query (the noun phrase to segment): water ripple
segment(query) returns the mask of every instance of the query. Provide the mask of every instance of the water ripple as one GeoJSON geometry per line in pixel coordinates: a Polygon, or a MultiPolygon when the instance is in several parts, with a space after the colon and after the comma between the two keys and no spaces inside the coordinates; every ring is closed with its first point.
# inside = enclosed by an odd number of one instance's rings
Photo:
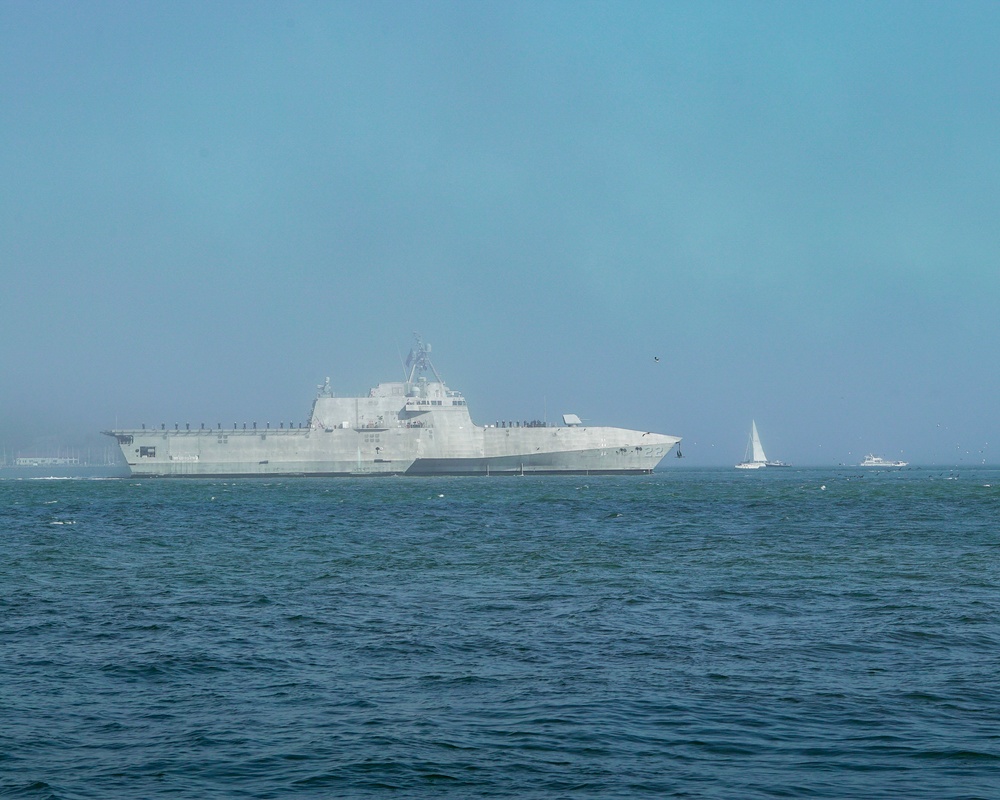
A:
{"type": "Polygon", "coordinates": [[[842,471],[790,470],[749,482],[726,471],[672,471],[642,479],[543,479],[0,482],[0,641],[5,724],[0,732],[0,796],[33,798],[410,797],[985,798],[995,796],[1000,714],[1000,582],[998,513],[1000,474],[986,469],[948,481],[918,470],[872,476],[842,471]]]}

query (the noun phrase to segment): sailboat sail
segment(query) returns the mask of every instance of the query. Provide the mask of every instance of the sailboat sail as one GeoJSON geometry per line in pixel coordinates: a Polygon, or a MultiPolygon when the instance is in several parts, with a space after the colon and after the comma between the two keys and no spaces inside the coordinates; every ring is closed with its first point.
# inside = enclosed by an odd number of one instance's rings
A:
{"type": "Polygon", "coordinates": [[[756,426],[755,421],[752,421],[751,448],[752,446],[752,462],[765,462],[767,461],[758,433],[756,426]]]}

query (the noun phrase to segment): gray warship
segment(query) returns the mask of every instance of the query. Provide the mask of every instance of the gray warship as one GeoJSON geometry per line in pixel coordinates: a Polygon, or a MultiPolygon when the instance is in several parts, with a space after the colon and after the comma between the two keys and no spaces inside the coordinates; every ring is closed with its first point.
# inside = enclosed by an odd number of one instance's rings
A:
{"type": "Polygon", "coordinates": [[[404,381],[379,383],[365,397],[337,397],[332,391],[329,378],[318,389],[307,424],[259,428],[256,423],[213,428],[182,426],[102,431],[118,442],[132,476],[155,477],[351,476],[418,475],[649,474],[681,439],[675,436],[617,428],[585,425],[576,415],[564,414],[562,426],[542,422],[499,422],[481,427],[472,421],[464,395],[446,385],[430,360],[431,347],[419,337],[404,364],[404,381]]]}

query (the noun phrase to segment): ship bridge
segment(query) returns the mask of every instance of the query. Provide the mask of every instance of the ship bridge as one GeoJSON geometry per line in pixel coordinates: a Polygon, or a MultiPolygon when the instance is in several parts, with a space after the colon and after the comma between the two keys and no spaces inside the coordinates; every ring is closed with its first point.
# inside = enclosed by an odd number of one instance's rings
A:
{"type": "Polygon", "coordinates": [[[405,364],[407,372],[403,381],[383,382],[370,389],[366,397],[335,397],[330,389],[329,378],[319,389],[310,420],[310,428],[329,430],[352,428],[358,430],[386,430],[394,428],[465,428],[474,426],[469,415],[466,400],[461,392],[449,389],[429,359],[430,347],[418,337],[417,345],[410,353],[405,364]],[[430,380],[419,372],[431,372],[435,380],[430,380]]]}

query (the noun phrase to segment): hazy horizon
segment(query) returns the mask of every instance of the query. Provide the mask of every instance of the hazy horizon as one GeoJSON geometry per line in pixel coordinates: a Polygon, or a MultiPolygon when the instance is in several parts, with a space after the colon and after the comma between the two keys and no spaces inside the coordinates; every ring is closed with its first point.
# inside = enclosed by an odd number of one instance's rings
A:
{"type": "Polygon", "coordinates": [[[769,457],[800,465],[855,464],[868,452],[924,465],[996,464],[1000,321],[995,222],[1000,186],[999,4],[880,2],[803,5],[789,2],[620,3],[18,2],[0,1],[0,263],[5,287],[1,324],[0,443],[8,453],[105,446],[99,431],[117,426],[305,422],[317,387],[328,375],[337,394],[348,395],[398,377],[415,330],[432,344],[434,364],[449,385],[465,394],[476,423],[578,415],[588,422],[682,435],[683,466],[728,465],[740,460],[754,419],[769,457]]]}

